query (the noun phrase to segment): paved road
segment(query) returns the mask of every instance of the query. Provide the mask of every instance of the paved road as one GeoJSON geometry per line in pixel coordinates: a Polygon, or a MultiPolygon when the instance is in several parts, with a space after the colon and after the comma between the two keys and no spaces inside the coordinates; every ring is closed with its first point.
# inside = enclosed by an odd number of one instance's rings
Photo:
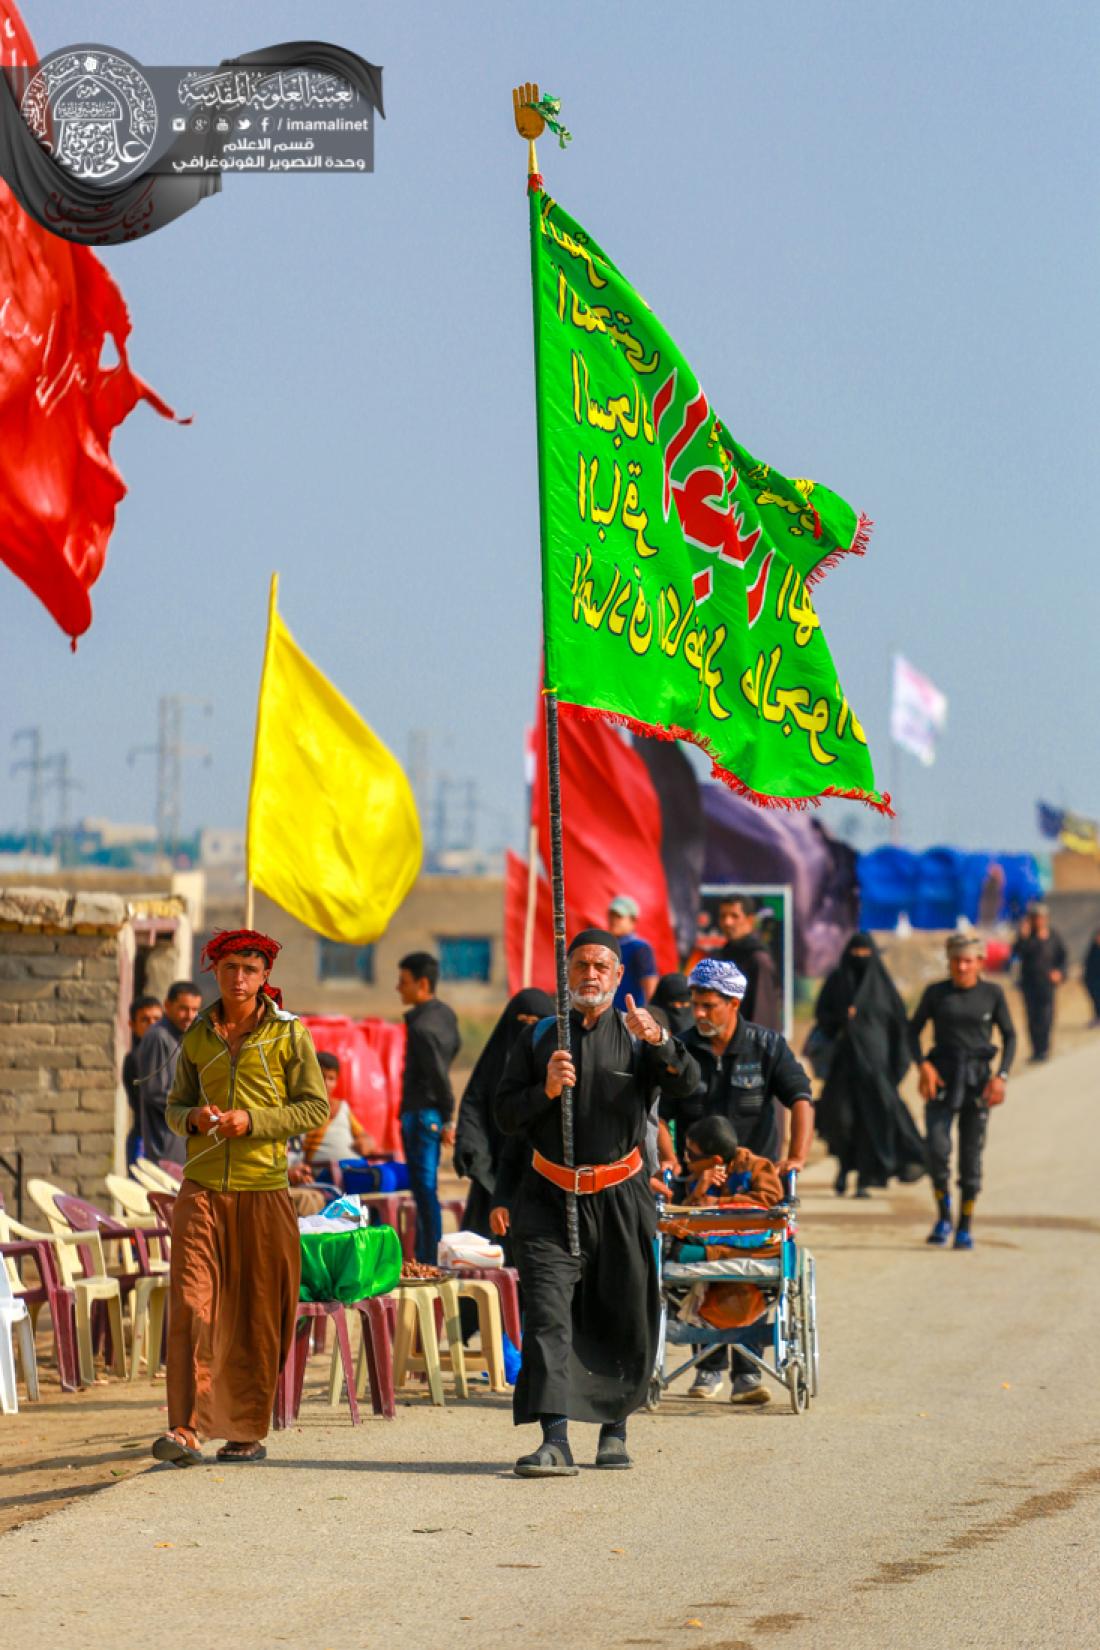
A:
{"type": "MultiPolygon", "coordinates": [[[[50,1650],[70,1635],[86,1650],[129,1646],[406,1650],[514,1645],[589,1650],[644,1645],[702,1650],[928,1650],[1057,1650],[1093,1644],[1100,1593],[1100,1387],[1097,1097],[1100,1047],[1086,1046],[1018,1079],[993,1130],[975,1254],[927,1251],[928,1187],[842,1204],[831,1196],[825,1164],[807,1176],[803,1233],[819,1257],[824,1354],[822,1399],[801,1419],[779,1405],[749,1413],[675,1397],[631,1427],[638,1470],[541,1484],[517,1481],[507,1471],[518,1441],[504,1402],[487,1397],[438,1412],[417,1401],[391,1423],[370,1421],[356,1434],[314,1402],[301,1429],[276,1438],[265,1468],[154,1469],[0,1539],[0,1605],[5,1641],[22,1650],[50,1650]]],[[[575,1429],[581,1454],[591,1457],[590,1429],[575,1429]]]]}

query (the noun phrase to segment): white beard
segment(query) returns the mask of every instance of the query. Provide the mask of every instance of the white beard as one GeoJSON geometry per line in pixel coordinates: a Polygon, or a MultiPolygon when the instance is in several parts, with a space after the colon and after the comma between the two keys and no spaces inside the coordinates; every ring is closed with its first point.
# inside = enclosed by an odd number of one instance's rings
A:
{"type": "Polygon", "coordinates": [[[583,996],[578,993],[570,993],[572,1007],[581,1014],[590,1013],[605,1007],[613,1000],[615,993],[614,989],[596,996],[583,996]]]}

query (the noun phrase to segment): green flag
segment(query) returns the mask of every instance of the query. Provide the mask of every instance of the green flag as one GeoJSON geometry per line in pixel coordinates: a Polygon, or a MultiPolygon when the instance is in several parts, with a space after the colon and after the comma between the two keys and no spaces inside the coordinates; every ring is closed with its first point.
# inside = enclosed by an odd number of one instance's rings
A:
{"type": "Polygon", "coordinates": [[[841,554],[863,552],[871,523],[830,490],[807,480],[792,480],[749,455],[715,415],[693,371],[648,305],[585,230],[537,187],[530,193],[542,527],[546,684],[562,700],[646,733],[688,740],[708,752],[717,778],[761,804],[796,806],[825,794],[856,798],[884,810],[863,732],[841,688],[809,589],[841,554]]]}

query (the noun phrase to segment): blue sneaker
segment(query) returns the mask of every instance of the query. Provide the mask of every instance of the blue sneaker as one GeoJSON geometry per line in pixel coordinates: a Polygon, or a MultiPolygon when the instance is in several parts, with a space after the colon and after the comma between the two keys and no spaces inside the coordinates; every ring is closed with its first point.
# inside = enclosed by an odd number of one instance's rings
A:
{"type": "Polygon", "coordinates": [[[953,1247],[956,1250],[972,1251],[974,1247],[974,1240],[972,1234],[968,1231],[959,1230],[955,1235],[953,1247]]]}
{"type": "Polygon", "coordinates": [[[949,1218],[939,1218],[934,1225],[926,1240],[928,1244],[936,1246],[946,1246],[952,1234],[952,1225],[949,1218]]]}

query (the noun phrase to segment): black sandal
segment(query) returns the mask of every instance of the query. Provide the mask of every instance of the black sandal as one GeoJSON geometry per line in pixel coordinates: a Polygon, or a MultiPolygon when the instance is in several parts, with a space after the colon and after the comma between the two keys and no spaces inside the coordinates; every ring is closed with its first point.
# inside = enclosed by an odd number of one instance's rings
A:
{"type": "Polygon", "coordinates": [[[578,1475],[579,1470],[558,1444],[544,1442],[537,1450],[517,1460],[514,1467],[514,1475],[528,1478],[578,1475]]]}
{"type": "Polygon", "coordinates": [[[152,1455],[159,1461],[181,1467],[185,1467],[201,1463],[203,1459],[201,1450],[187,1443],[182,1431],[173,1429],[156,1439],[152,1447],[152,1455]]]}
{"type": "Polygon", "coordinates": [[[260,1442],[241,1442],[229,1441],[216,1452],[216,1460],[223,1463],[238,1464],[251,1464],[264,1461],[267,1454],[265,1446],[260,1442]]]}

